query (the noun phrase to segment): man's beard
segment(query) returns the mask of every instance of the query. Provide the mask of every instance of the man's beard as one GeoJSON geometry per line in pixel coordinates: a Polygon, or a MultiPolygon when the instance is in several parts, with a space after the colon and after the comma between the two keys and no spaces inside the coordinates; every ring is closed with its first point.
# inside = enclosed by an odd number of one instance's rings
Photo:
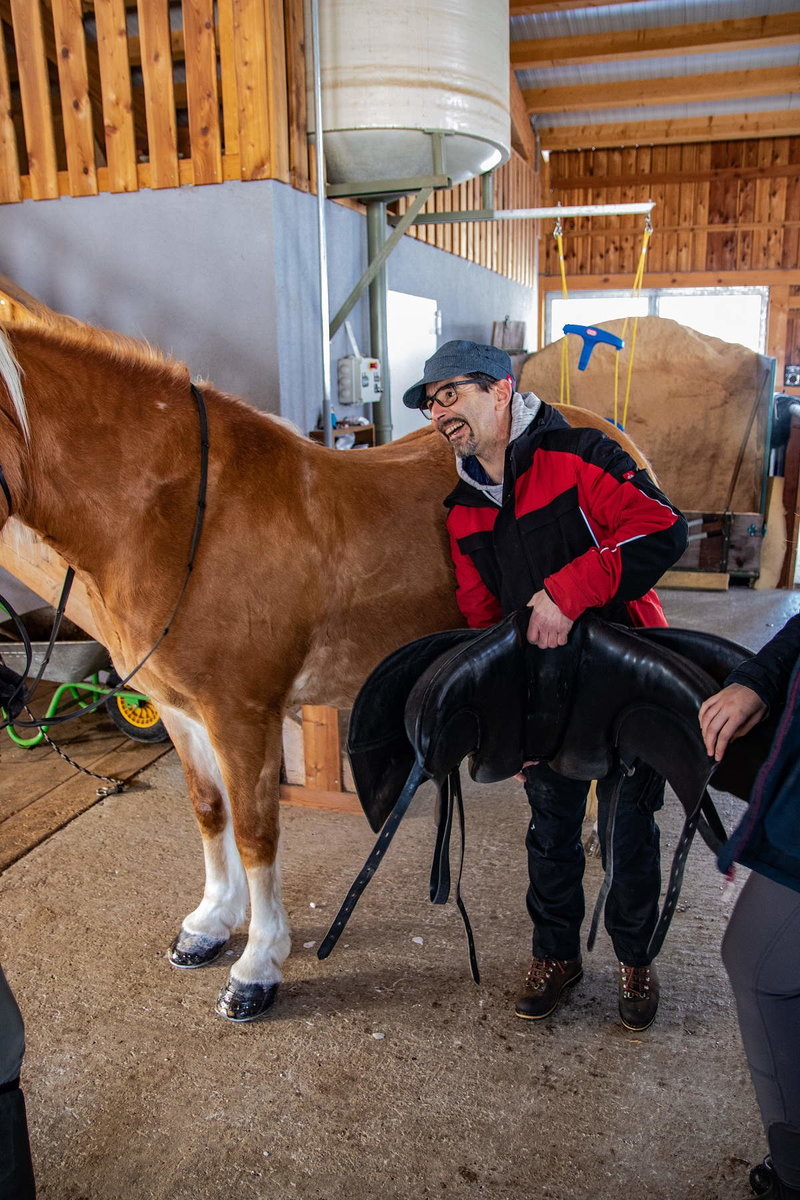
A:
{"type": "Polygon", "coordinates": [[[455,456],[462,459],[474,455],[477,450],[477,440],[474,432],[467,422],[464,422],[464,426],[468,431],[466,440],[461,439],[455,443],[450,440],[439,426],[438,431],[445,439],[454,451],[455,456]]]}
{"type": "Polygon", "coordinates": [[[463,459],[475,455],[477,448],[477,442],[473,433],[466,442],[453,447],[456,457],[463,459]]]}

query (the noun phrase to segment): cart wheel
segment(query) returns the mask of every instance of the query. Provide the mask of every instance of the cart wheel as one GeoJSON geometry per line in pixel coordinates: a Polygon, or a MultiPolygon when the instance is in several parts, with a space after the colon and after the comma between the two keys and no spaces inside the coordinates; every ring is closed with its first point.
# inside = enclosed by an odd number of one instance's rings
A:
{"type": "Polygon", "coordinates": [[[156,706],[149,699],[142,702],[121,695],[106,697],[105,706],[112,720],[118,728],[133,740],[148,743],[159,743],[169,740],[169,734],[159,716],[156,706]]]}

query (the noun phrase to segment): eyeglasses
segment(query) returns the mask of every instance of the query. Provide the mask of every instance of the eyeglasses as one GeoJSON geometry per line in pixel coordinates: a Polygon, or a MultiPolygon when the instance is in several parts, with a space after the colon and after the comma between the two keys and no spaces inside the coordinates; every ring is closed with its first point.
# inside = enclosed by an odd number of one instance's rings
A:
{"type": "Polygon", "coordinates": [[[452,406],[459,397],[458,388],[469,386],[476,386],[476,381],[472,379],[458,380],[446,384],[439,388],[430,396],[426,398],[421,408],[424,415],[428,420],[432,419],[431,408],[434,402],[445,408],[452,406]]]}

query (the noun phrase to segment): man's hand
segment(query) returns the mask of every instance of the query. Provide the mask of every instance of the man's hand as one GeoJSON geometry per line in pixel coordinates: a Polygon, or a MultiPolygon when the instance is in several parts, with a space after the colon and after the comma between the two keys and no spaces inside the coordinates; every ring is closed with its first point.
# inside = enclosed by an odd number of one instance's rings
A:
{"type": "Polygon", "coordinates": [[[566,645],[569,632],[573,625],[573,621],[565,616],[544,590],[539,590],[526,605],[532,610],[527,632],[528,642],[541,648],[554,648],[558,646],[566,645]]]}
{"type": "Polygon", "coordinates": [[[730,742],[742,736],[759,723],[766,713],[767,707],[754,690],[744,685],[734,683],[708,698],[701,706],[699,712],[700,727],[708,755],[720,762],[730,742]]]}

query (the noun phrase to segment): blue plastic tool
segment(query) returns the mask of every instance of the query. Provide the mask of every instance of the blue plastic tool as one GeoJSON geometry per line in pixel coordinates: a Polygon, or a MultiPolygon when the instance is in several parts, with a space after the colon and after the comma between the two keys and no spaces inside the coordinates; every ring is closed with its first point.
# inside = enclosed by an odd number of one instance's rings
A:
{"type": "Polygon", "coordinates": [[[604,330],[595,327],[569,324],[563,327],[564,334],[574,333],[582,337],[583,345],[578,365],[578,369],[582,371],[587,367],[593,350],[598,343],[604,343],[612,346],[619,351],[625,346],[622,339],[604,330]]]}

